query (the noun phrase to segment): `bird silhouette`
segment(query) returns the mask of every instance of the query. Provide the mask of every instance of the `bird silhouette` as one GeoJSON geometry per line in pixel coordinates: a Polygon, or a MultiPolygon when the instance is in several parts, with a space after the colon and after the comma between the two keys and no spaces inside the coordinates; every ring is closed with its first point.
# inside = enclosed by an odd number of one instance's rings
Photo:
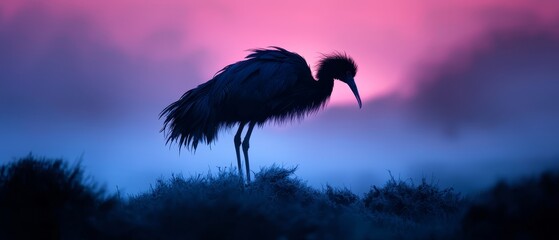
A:
{"type": "Polygon", "coordinates": [[[230,128],[238,124],[238,129],[234,137],[239,176],[243,178],[241,165],[240,148],[242,144],[246,170],[247,182],[250,182],[250,172],[248,152],[250,138],[255,125],[261,126],[269,120],[279,123],[302,118],[309,114],[317,111],[325,106],[332,92],[335,79],[348,84],[356,98],[360,109],[362,104],[354,79],[357,71],[357,64],[347,54],[337,53],[323,56],[317,65],[316,80],[312,76],[311,70],[304,58],[297,54],[278,47],[271,47],[264,49],[254,49],[244,60],[228,65],[216,73],[212,79],[183,94],[180,99],[166,107],[160,114],[160,118],[165,116],[164,126],[161,131],[166,133],[167,143],[178,142],[179,148],[184,146],[190,150],[195,150],[200,142],[209,144],[217,139],[217,135],[220,130],[230,128]],[[248,129],[242,142],[241,137],[244,128],[248,123],[248,129]]]}

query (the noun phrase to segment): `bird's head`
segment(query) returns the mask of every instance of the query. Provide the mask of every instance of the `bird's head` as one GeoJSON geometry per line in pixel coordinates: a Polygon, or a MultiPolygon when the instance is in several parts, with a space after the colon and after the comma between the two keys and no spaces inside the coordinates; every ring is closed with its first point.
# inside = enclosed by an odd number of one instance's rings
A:
{"type": "Polygon", "coordinates": [[[356,85],[354,80],[357,70],[357,66],[354,60],[345,54],[339,53],[335,53],[330,55],[324,55],[318,64],[317,79],[337,79],[345,83],[349,86],[356,98],[360,109],[362,106],[362,102],[356,85]]]}

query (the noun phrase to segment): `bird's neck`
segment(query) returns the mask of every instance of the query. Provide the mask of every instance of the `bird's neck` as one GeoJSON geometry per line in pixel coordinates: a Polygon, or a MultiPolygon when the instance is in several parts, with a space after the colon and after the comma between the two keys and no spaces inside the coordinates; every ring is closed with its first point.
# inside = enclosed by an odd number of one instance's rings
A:
{"type": "Polygon", "coordinates": [[[319,78],[317,82],[317,86],[314,90],[316,95],[320,100],[320,102],[324,102],[328,100],[333,90],[334,83],[334,79],[332,78],[319,78]]]}
{"type": "Polygon", "coordinates": [[[332,77],[320,77],[317,82],[318,84],[321,89],[329,94],[332,92],[334,84],[334,78],[332,77]]]}

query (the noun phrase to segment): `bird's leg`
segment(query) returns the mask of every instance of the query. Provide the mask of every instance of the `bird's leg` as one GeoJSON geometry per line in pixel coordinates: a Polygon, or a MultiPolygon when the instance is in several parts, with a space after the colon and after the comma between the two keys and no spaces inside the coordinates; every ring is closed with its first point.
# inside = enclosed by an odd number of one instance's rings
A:
{"type": "Polygon", "coordinates": [[[240,152],[241,138],[241,134],[246,123],[242,122],[239,125],[238,131],[234,137],[234,141],[236,153],[237,160],[238,166],[239,176],[241,179],[241,181],[243,181],[243,177],[241,165],[240,152]]]}
{"type": "Polygon", "coordinates": [[[246,134],[244,139],[242,143],[244,156],[245,158],[245,162],[247,178],[247,183],[250,183],[251,179],[250,178],[250,171],[248,154],[249,144],[251,134],[255,125],[255,122],[250,122],[249,125],[249,127],[246,134]]]}

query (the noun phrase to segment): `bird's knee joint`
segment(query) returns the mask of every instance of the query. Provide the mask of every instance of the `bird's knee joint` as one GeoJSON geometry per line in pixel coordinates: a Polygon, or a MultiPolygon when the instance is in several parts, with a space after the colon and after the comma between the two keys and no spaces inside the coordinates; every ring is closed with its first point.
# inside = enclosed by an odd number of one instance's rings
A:
{"type": "Polygon", "coordinates": [[[235,136],[234,138],[234,142],[235,146],[237,146],[241,145],[241,137],[239,136],[235,136]]]}
{"type": "Polygon", "coordinates": [[[249,142],[247,141],[243,141],[242,145],[243,149],[244,151],[245,149],[245,151],[249,149],[249,142]]]}

